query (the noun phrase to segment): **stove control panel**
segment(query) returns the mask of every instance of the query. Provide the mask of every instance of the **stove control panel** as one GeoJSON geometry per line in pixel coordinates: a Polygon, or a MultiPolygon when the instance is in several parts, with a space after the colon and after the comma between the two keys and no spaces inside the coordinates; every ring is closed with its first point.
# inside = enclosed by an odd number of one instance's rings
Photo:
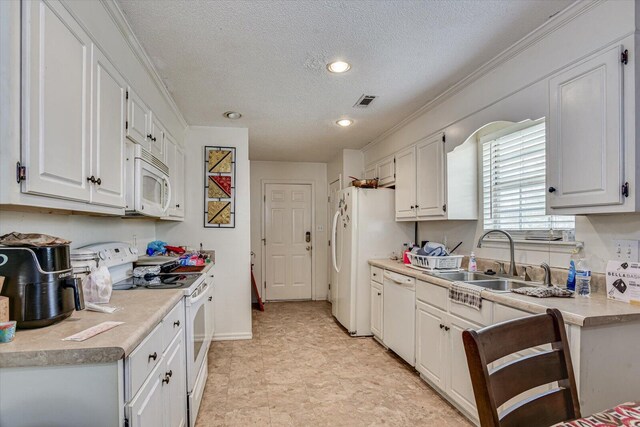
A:
{"type": "Polygon", "coordinates": [[[125,242],[107,242],[105,243],[98,243],[85,246],[78,249],[92,251],[96,253],[100,265],[104,265],[108,267],[113,267],[138,261],[138,249],[130,244],[125,242]]]}

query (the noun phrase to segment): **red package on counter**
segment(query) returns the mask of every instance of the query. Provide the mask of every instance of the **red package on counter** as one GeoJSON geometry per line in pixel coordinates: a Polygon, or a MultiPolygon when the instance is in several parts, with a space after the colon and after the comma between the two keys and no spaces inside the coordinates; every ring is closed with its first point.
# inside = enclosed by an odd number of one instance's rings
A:
{"type": "Polygon", "coordinates": [[[173,252],[177,254],[183,254],[185,253],[185,249],[178,247],[173,246],[165,245],[165,248],[169,251],[173,252]]]}

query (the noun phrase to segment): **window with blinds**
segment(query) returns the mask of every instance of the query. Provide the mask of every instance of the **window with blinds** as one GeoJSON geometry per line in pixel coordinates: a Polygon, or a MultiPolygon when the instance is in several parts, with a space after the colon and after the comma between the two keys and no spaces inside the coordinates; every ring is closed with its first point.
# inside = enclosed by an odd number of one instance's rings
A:
{"type": "Polygon", "coordinates": [[[573,230],[575,226],[574,216],[554,216],[545,214],[546,185],[545,180],[545,118],[539,120],[520,123],[481,139],[482,153],[484,224],[484,229],[499,229],[516,232],[522,232],[527,235],[553,236],[561,235],[563,230],[573,230]]]}

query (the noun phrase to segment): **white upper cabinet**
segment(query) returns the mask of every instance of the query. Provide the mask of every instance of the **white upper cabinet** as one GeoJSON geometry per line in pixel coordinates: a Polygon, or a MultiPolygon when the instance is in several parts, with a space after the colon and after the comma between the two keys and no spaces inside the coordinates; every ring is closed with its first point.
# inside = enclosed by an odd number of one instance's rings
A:
{"type": "Polygon", "coordinates": [[[92,42],[90,38],[64,7],[58,3],[37,1],[22,2],[24,27],[23,52],[23,129],[22,162],[26,169],[26,178],[21,189],[25,192],[88,202],[91,196],[91,183],[87,179],[90,175],[90,131],[91,69],[90,59],[92,42]]]}
{"type": "Polygon", "coordinates": [[[396,219],[410,219],[416,217],[416,147],[412,146],[397,153],[395,157],[396,159],[396,174],[395,191],[396,213],[396,219]]]}
{"type": "Polygon", "coordinates": [[[365,167],[364,175],[364,179],[373,179],[378,178],[378,185],[382,187],[394,186],[396,176],[395,172],[396,168],[395,169],[396,164],[395,155],[391,155],[375,163],[373,163],[365,167]]]}
{"type": "Polygon", "coordinates": [[[477,169],[477,142],[472,138],[454,148],[451,152],[445,153],[445,134],[438,134],[419,141],[416,145],[396,153],[396,178],[395,182],[396,198],[396,219],[420,221],[449,219],[458,220],[477,219],[478,206],[477,169]]]}
{"type": "Polygon", "coordinates": [[[123,77],[94,44],[92,51],[92,150],[91,174],[95,179],[92,189],[91,202],[116,207],[125,207],[124,167],[126,106],[126,94],[127,86],[123,77]]]}
{"type": "Polygon", "coordinates": [[[376,170],[379,181],[379,186],[387,186],[391,185],[395,183],[395,156],[390,156],[378,162],[376,170]]]}
{"type": "Polygon", "coordinates": [[[416,209],[418,217],[433,217],[444,218],[446,210],[444,197],[445,185],[445,165],[444,144],[443,137],[440,135],[436,137],[428,139],[423,142],[417,144],[416,148],[417,166],[417,198],[416,209]]]}
{"type": "Polygon", "coordinates": [[[185,157],[183,149],[171,137],[169,133],[165,134],[167,157],[166,162],[169,169],[169,174],[171,186],[171,200],[168,211],[168,216],[173,219],[178,218],[184,218],[184,202],[185,180],[185,157]]]}
{"type": "Polygon", "coordinates": [[[547,205],[550,213],[573,213],[572,208],[597,207],[622,204],[625,200],[621,190],[625,181],[623,123],[623,65],[621,61],[622,46],[614,46],[553,76],[549,81],[549,110],[547,130],[547,205]]]}
{"type": "Polygon", "coordinates": [[[134,142],[143,146],[147,151],[151,151],[151,134],[150,130],[151,122],[151,112],[149,108],[136,93],[129,86],[127,96],[127,137],[134,142]]]}
{"type": "Polygon", "coordinates": [[[364,175],[364,179],[375,179],[377,176],[377,170],[376,163],[365,168],[364,175]]]}
{"type": "Polygon", "coordinates": [[[161,161],[166,163],[167,159],[167,151],[165,137],[165,131],[163,127],[158,120],[155,114],[151,114],[150,143],[150,150],[153,155],[161,161]]]}

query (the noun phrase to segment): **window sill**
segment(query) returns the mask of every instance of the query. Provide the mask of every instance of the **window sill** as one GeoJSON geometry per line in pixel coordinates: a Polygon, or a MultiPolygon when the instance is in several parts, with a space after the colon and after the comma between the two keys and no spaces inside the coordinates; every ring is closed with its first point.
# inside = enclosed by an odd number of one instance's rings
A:
{"type": "MultiPolygon", "coordinates": [[[[541,252],[565,253],[570,254],[585,247],[582,241],[546,241],[520,239],[515,239],[513,239],[515,248],[519,250],[527,250],[541,252]]],[[[504,238],[490,238],[488,237],[483,240],[482,247],[493,248],[504,248],[509,246],[509,241],[504,238]]]]}

